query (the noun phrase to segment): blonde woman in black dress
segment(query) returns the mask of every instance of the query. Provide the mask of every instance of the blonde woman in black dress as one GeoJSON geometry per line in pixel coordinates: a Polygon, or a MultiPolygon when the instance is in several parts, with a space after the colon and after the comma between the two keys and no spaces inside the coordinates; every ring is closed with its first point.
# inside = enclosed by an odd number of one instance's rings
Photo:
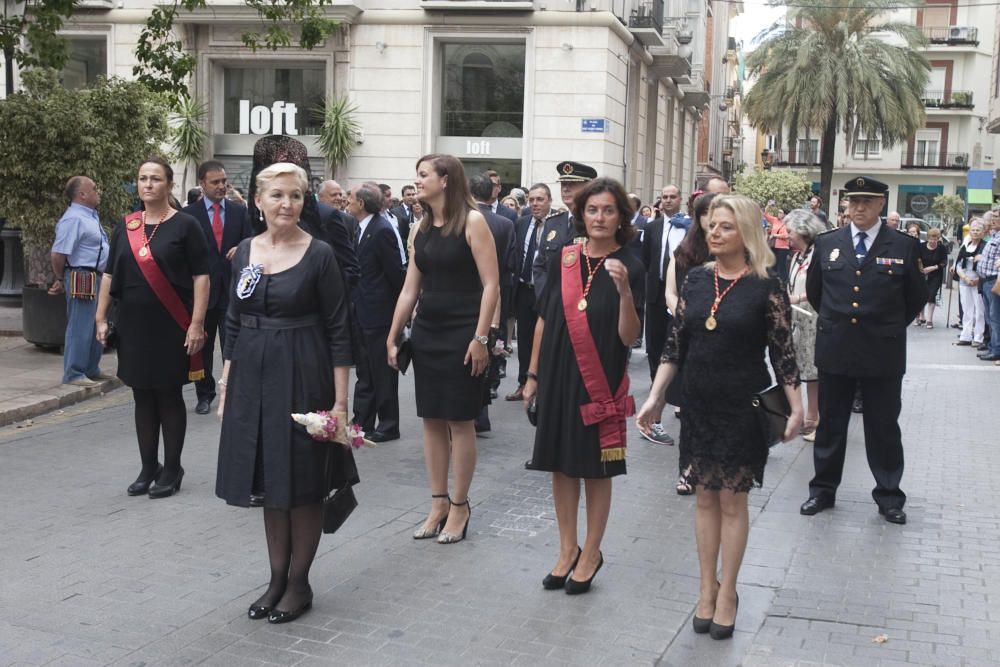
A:
{"type": "Polygon", "coordinates": [[[683,362],[680,465],[696,489],[696,531],[702,588],[694,618],[694,630],[720,640],[732,636],[738,605],[736,582],[748,539],[748,490],[761,485],[769,448],[751,403],[752,395],[773,384],[764,359],[765,349],[792,410],[783,441],[797,436],[803,420],[797,368],[792,344],[789,297],[781,281],[771,269],[775,261],[760,224],[761,210],[752,200],[740,195],[717,195],[710,208],[708,244],[715,261],[691,269],[682,288],[672,331],[650,393],[637,418],[638,427],[647,432],[660,417],[664,406],[664,391],[683,362]],[[721,578],[716,576],[721,551],[721,578]]]}
{"type": "Polygon", "coordinates": [[[489,332],[492,324],[499,322],[499,277],[494,240],[487,223],[472,200],[462,163],[451,155],[429,155],[418,159],[415,185],[425,213],[414,240],[414,250],[387,339],[387,356],[390,366],[397,368],[398,343],[404,326],[417,305],[411,339],[418,416],[423,419],[425,461],[433,504],[426,520],[413,535],[414,539],[437,538],[438,543],[451,544],[465,539],[471,515],[469,492],[476,462],[476,436],[473,422],[482,408],[489,357],[489,332]],[[453,492],[448,491],[449,466],[453,474],[453,492]]]}

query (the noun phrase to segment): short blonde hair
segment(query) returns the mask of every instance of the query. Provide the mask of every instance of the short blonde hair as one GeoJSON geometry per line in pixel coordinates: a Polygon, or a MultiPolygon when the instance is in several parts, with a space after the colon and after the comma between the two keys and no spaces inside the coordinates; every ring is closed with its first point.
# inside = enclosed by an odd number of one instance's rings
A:
{"type": "Polygon", "coordinates": [[[927,232],[927,239],[933,238],[937,238],[939,239],[942,235],[942,231],[938,228],[930,228],[927,232]]]}
{"type": "Polygon", "coordinates": [[[305,171],[300,167],[291,163],[283,162],[273,164],[265,168],[259,172],[256,178],[256,188],[258,192],[264,189],[271,181],[280,176],[287,175],[292,175],[296,177],[299,187],[304,194],[308,188],[308,177],[305,171]]]}
{"type": "Polygon", "coordinates": [[[767,242],[762,225],[763,214],[760,207],[751,199],[743,195],[735,194],[716,195],[711,204],[709,210],[710,220],[712,214],[716,209],[724,208],[732,212],[736,220],[739,233],[744,244],[747,255],[747,261],[750,272],[760,278],[768,278],[768,269],[776,264],[776,259],[767,242]]]}

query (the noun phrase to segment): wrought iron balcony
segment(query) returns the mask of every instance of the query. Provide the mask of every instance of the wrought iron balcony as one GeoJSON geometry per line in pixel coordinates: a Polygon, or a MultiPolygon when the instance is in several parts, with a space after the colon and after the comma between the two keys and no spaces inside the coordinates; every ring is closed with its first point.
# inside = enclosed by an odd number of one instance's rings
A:
{"type": "Polygon", "coordinates": [[[664,43],[662,35],[663,31],[664,0],[641,0],[631,13],[629,19],[629,29],[645,46],[662,46],[664,43]]]}
{"type": "Polygon", "coordinates": [[[969,167],[969,153],[951,153],[934,151],[926,153],[904,153],[901,160],[901,169],[934,169],[967,171],[969,167]]]}
{"type": "Polygon", "coordinates": [[[928,39],[931,44],[941,45],[942,44],[951,46],[960,45],[972,45],[976,46],[979,44],[978,33],[978,28],[969,26],[946,26],[938,27],[926,26],[922,28],[924,36],[928,39]]]}
{"type": "Polygon", "coordinates": [[[931,109],[974,109],[973,91],[953,91],[925,91],[923,95],[923,101],[926,108],[931,109]]]}
{"type": "Polygon", "coordinates": [[[820,161],[820,156],[818,151],[804,151],[800,152],[778,151],[767,151],[766,158],[762,152],[765,165],[784,167],[818,166],[820,161]]]}

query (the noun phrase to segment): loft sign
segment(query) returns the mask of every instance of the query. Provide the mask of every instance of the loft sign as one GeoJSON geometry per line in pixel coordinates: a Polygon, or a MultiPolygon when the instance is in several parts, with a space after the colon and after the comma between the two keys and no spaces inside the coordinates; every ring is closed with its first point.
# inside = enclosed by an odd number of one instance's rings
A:
{"type": "Polygon", "coordinates": [[[243,135],[252,134],[256,135],[281,134],[295,136],[299,134],[296,126],[296,117],[297,109],[296,104],[278,100],[273,102],[270,108],[260,105],[251,107],[250,100],[239,100],[239,134],[243,135]]]}
{"type": "Polygon", "coordinates": [[[466,140],[466,155],[479,155],[488,156],[491,154],[490,141],[486,140],[475,141],[471,140],[466,140]]]}

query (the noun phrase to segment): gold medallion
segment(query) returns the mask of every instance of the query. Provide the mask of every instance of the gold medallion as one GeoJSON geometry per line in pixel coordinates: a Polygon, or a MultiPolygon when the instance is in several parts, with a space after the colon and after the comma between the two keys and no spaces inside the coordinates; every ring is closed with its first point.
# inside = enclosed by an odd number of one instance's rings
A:
{"type": "Polygon", "coordinates": [[[144,257],[146,257],[149,253],[149,252],[146,246],[143,246],[139,251],[139,256],[144,257]]]}
{"type": "Polygon", "coordinates": [[[568,251],[563,258],[563,262],[564,266],[569,267],[573,266],[577,260],[577,255],[575,251],[568,251]]]}
{"type": "Polygon", "coordinates": [[[581,298],[577,305],[578,310],[583,311],[588,307],[588,303],[586,298],[581,298]]]}
{"type": "Polygon", "coordinates": [[[127,229],[131,231],[138,229],[141,225],[141,221],[137,218],[130,221],[126,224],[127,229]]]}
{"type": "Polygon", "coordinates": [[[550,230],[546,237],[546,241],[551,241],[555,238],[557,234],[555,230],[550,230]]]}
{"type": "Polygon", "coordinates": [[[713,315],[709,315],[705,322],[705,328],[709,331],[714,331],[717,327],[717,321],[713,315]]]}

